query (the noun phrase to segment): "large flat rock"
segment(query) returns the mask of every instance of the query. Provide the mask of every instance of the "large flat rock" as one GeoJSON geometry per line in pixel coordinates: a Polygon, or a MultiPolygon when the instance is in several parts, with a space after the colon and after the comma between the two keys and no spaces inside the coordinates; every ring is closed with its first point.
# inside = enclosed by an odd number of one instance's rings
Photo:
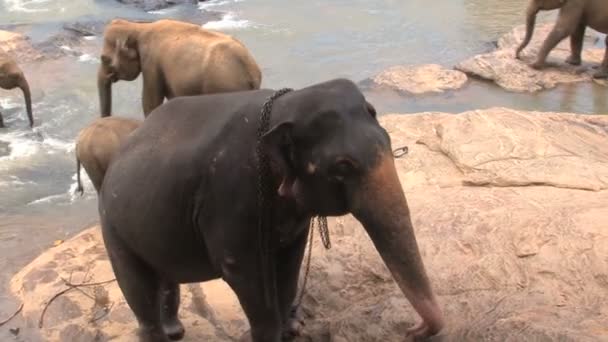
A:
{"type": "MultiPolygon", "coordinates": [[[[409,154],[396,161],[401,181],[409,201],[418,240],[426,267],[448,321],[444,336],[447,341],[608,341],[608,189],[608,117],[550,113],[534,113],[495,108],[458,114],[428,113],[412,115],[386,115],[380,119],[391,135],[394,147],[409,145],[409,154]]],[[[325,252],[315,232],[311,270],[303,307],[307,323],[303,341],[404,341],[404,332],[418,317],[400,292],[363,229],[350,215],[329,220],[333,248],[325,252]]],[[[97,282],[114,278],[105,253],[98,227],[94,227],[41,255],[12,279],[11,290],[25,302],[22,314],[30,328],[36,329],[45,303],[56,293],[66,288],[63,279],[97,282]]],[[[90,341],[97,337],[101,341],[134,341],[135,322],[115,282],[103,285],[87,287],[67,293],[49,305],[41,331],[48,340],[90,341]],[[110,308],[105,317],[103,308],[110,308]]],[[[232,340],[248,329],[235,295],[219,280],[199,285],[184,285],[181,315],[187,329],[186,341],[208,340],[225,341],[232,340]]]]}
{"type": "MultiPolygon", "coordinates": [[[[547,60],[548,66],[542,70],[535,70],[528,65],[534,61],[543,42],[553,27],[553,23],[541,25],[537,25],[531,42],[521,55],[521,60],[515,59],[515,51],[525,36],[525,26],[519,26],[499,39],[497,49],[491,52],[475,56],[458,64],[455,68],[469,75],[492,81],[506,90],[518,92],[533,92],[553,88],[560,84],[588,81],[593,81],[592,75],[595,71],[594,68],[600,65],[604,55],[604,48],[593,47],[599,36],[587,29],[582,57],[584,63],[580,66],[573,66],[565,62],[570,53],[569,39],[565,39],[552,51],[547,60]]],[[[606,84],[602,80],[597,83],[606,84]]]]}
{"type": "Polygon", "coordinates": [[[371,79],[373,85],[380,87],[385,87],[404,92],[417,95],[429,93],[441,93],[450,90],[456,90],[462,88],[467,81],[467,77],[463,72],[444,68],[436,64],[426,64],[424,65],[410,66],[400,65],[391,67],[383,71],[371,79]]]}

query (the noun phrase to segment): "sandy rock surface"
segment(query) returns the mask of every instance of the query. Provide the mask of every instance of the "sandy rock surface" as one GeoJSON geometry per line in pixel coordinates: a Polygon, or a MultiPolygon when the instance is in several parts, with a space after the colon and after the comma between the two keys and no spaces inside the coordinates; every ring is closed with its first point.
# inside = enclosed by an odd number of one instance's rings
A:
{"type": "MultiPolygon", "coordinates": [[[[564,62],[570,54],[569,39],[565,39],[552,51],[547,60],[547,67],[542,70],[534,70],[528,65],[534,62],[543,42],[553,27],[553,23],[537,25],[532,40],[526,49],[522,51],[521,60],[515,59],[515,52],[525,35],[525,25],[518,26],[509,33],[500,38],[498,42],[498,47],[495,51],[475,56],[458,64],[455,68],[469,75],[492,81],[506,90],[518,92],[533,92],[553,88],[562,83],[569,83],[593,80],[592,75],[603,59],[604,49],[594,45],[598,39],[598,35],[587,29],[582,56],[583,64],[579,66],[574,66],[564,62]]],[[[603,80],[596,83],[606,84],[603,80]]]]}
{"type": "Polygon", "coordinates": [[[396,90],[418,95],[426,93],[440,93],[449,90],[455,90],[460,88],[467,82],[467,76],[461,71],[446,69],[436,64],[425,64],[427,65],[405,66],[394,66],[384,71],[372,78],[374,85],[382,87],[388,87],[396,90]]]}
{"type": "MultiPolygon", "coordinates": [[[[521,112],[501,108],[457,114],[427,113],[412,115],[386,115],[380,120],[391,135],[394,147],[409,145],[409,154],[397,160],[398,171],[412,212],[414,225],[426,268],[449,324],[443,334],[443,341],[606,341],[608,335],[608,116],[521,112]]],[[[404,331],[419,318],[397,287],[361,226],[351,216],[329,219],[333,248],[325,252],[315,232],[311,271],[303,306],[307,324],[302,341],[405,341],[404,331]]],[[[113,278],[98,227],[94,227],[41,255],[11,279],[11,289],[24,302],[23,315],[29,329],[37,329],[44,304],[56,293],[67,288],[62,277],[74,283],[104,281],[113,278]]],[[[133,317],[115,282],[70,291],[49,305],[41,332],[50,341],[135,341],[133,317]]],[[[234,295],[221,280],[197,285],[183,285],[181,315],[187,330],[186,341],[231,341],[247,330],[247,324],[234,295]]]]}

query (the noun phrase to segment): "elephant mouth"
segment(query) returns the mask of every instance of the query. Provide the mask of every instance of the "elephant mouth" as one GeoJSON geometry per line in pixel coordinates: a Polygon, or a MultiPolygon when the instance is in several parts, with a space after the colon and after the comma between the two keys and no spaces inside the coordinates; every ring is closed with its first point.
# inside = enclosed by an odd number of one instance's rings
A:
{"type": "Polygon", "coordinates": [[[107,78],[110,82],[115,83],[118,81],[118,77],[116,73],[112,72],[111,72],[107,74],[107,78]]]}

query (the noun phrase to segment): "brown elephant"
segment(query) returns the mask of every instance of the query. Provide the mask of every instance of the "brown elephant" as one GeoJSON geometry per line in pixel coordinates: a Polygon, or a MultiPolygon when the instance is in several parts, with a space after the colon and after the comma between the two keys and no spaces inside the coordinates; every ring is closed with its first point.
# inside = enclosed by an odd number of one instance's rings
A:
{"type": "MultiPolygon", "coordinates": [[[[1,49],[0,50],[0,88],[8,90],[16,88],[20,88],[22,91],[25,99],[26,109],[30,125],[31,128],[34,123],[33,119],[31,97],[29,85],[22,71],[17,64],[14,59],[1,49]]],[[[0,112],[0,128],[5,128],[2,115],[0,112]]]]}
{"type": "Polygon", "coordinates": [[[197,25],[173,20],[163,20],[147,23],[139,23],[118,19],[110,22],[104,31],[104,44],[101,56],[101,64],[98,71],[98,88],[102,116],[111,116],[111,84],[120,80],[133,81],[142,73],[143,77],[143,90],[142,101],[144,116],[148,115],[152,110],[162,104],[165,98],[223,92],[259,89],[261,82],[261,72],[253,57],[242,43],[233,37],[220,33],[206,30],[197,25]]]}
{"type": "MultiPolygon", "coordinates": [[[[545,66],[545,62],[548,55],[553,48],[566,37],[570,36],[571,42],[571,55],[567,58],[566,62],[573,65],[581,65],[581,55],[585,30],[587,26],[603,33],[608,33],[608,2],[605,0],[530,0],[527,11],[526,30],[525,38],[516,51],[516,57],[519,58],[522,50],[527,46],[531,39],[533,32],[537,13],[541,10],[547,10],[560,9],[557,21],[553,29],[542,45],[536,60],[531,66],[536,69],[541,69],[545,66]]],[[[608,36],[606,39],[607,46],[605,55],[599,70],[594,75],[595,78],[608,78],[608,36]]]]}
{"type": "Polygon", "coordinates": [[[101,189],[102,182],[111,159],[122,143],[133,131],[141,125],[141,121],[137,120],[118,117],[106,117],[97,119],[92,123],[80,131],[76,141],[76,146],[75,150],[77,165],[77,187],[76,191],[82,195],[84,191],[81,180],[80,173],[81,163],[87,173],[97,192],[101,189]]]}

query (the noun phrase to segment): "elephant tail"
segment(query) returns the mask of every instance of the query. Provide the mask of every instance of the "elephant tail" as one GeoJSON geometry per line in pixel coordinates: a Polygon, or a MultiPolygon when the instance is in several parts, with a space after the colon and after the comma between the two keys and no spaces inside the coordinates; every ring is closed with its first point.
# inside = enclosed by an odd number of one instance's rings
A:
{"type": "Polygon", "coordinates": [[[80,160],[77,155],[76,158],[76,163],[77,183],[77,187],[75,191],[75,193],[79,193],[81,197],[84,193],[84,189],[82,183],[80,174],[81,168],[81,164],[80,160]]]}

